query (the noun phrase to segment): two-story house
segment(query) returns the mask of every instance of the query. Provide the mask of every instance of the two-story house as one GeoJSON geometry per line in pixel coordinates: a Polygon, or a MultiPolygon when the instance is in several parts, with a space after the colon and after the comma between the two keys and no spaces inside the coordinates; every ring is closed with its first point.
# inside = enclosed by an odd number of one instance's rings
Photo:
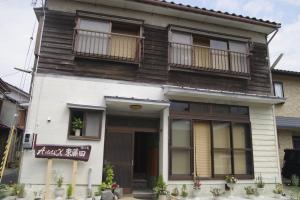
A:
{"type": "Polygon", "coordinates": [[[25,127],[26,116],[27,108],[29,100],[29,94],[22,90],[0,79],[0,152],[1,164],[0,168],[4,167],[2,163],[3,156],[6,146],[10,131],[13,125],[15,125],[16,129],[10,148],[6,165],[6,170],[4,171],[4,175],[0,183],[18,182],[18,172],[21,154],[22,146],[22,140],[25,127]]]}
{"type": "Polygon", "coordinates": [[[273,69],[272,71],[274,94],[278,97],[284,98],[286,99],[284,103],[276,105],[275,110],[277,125],[277,129],[279,144],[279,149],[280,161],[281,167],[283,167],[284,161],[285,149],[296,149],[300,150],[300,97],[300,72],[281,70],[277,69],[273,69]]]}
{"type": "MultiPolygon", "coordinates": [[[[254,184],[256,176],[261,174],[270,190],[274,187],[275,181],[280,182],[280,170],[274,110],[274,104],[282,102],[282,98],[273,96],[269,65],[267,36],[281,27],[279,23],[195,7],[155,0],[117,0],[103,1],[81,0],[74,1],[48,0],[44,9],[36,7],[35,12],[39,22],[38,38],[42,42],[37,47],[37,58],[32,90],[32,100],[29,107],[26,133],[37,133],[36,144],[89,145],[93,148],[88,162],[79,162],[76,195],[84,197],[89,179],[92,186],[102,182],[102,171],[105,164],[110,162],[114,167],[116,180],[125,193],[132,193],[138,185],[139,181],[144,181],[150,189],[156,177],[161,174],[170,188],[184,184],[191,185],[194,177],[199,176],[203,181],[203,192],[208,192],[213,185],[224,187],[224,175],[233,174],[240,180],[236,192],[243,193],[245,184],[254,184]],[[75,119],[83,122],[83,128],[78,132],[74,130],[73,123],[75,119]],[[88,179],[89,170],[93,175],[88,179]]],[[[35,188],[45,184],[46,176],[47,160],[36,159],[31,151],[24,151],[20,181],[35,188]]],[[[72,163],[62,160],[56,160],[53,164],[53,170],[64,177],[65,183],[71,183],[72,163]]]]}

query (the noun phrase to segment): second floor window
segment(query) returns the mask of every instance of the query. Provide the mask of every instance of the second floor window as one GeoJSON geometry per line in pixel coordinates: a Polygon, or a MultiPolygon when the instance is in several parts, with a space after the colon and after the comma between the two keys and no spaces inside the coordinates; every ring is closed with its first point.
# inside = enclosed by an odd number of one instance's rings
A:
{"type": "Polygon", "coordinates": [[[281,97],[282,98],[284,97],[283,84],[282,82],[273,82],[274,91],[274,95],[277,97],[281,97]]]}
{"type": "Polygon", "coordinates": [[[246,74],[250,73],[249,66],[248,55],[248,44],[244,42],[232,41],[218,39],[214,39],[203,36],[195,35],[188,33],[181,32],[175,31],[170,32],[170,53],[169,64],[171,65],[185,67],[191,67],[194,69],[215,70],[227,72],[240,73],[246,74]]]}
{"type": "Polygon", "coordinates": [[[133,62],[139,62],[140,60],[141,37],[140,36],[140,26],[102,20],[95,20],[80,18],[77,20],[77,24],[75,30],[74,52],[78,55],[91,57],[133,62]]]}

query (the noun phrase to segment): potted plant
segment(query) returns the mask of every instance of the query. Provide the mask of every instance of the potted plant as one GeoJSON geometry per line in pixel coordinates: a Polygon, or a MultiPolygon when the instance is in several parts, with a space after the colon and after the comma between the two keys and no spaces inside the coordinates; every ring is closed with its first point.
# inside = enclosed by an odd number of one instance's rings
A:
{"type": "Polygon", "coordinates": [[[183,184],[182,188],[181,189],[181,195],[179,195],[183,198],[181,199],[186,199],[188,195],[187,187],[186,184],[183,184]]]}
{"type": "Polygon", "coordinates": [[[196,176],[194,179],[193,190],[193,197],[199,197],[200,195],[201,188],[201,184],[200,177],[196,176]]]}
{"type": "Polygon", "coordinates": [[[16,200],[24,200],[25,198],[25,185],[23,184],[16,184],[14,185],[13,186],[13,196],[16,196],[16,200]]]}
{"type": "Polygon", "coordinates": [[[10,195],[10,189],[7,185],[3,184],[0,184],[0,199],[2,199],[10,195]]]}
{"type": "Polygon", "coordinates": [[[63,198],[63,197],[65,193],[64,188],[62,188],[63,181],[63,177],[61,176],[60,176],[56,178],[56,183],[55,194],[55,198],[63,198]]]}
{"type": "Polygon", "coordinates": [[[213,188],[209,191],[211,192],[213,196],[213,200],[218,200],[220,197],[222,195],[226,192],[220,190],[222,189],[219,188],[213,188]]]}
{"type": "Polygon", "coordinates": [[[168,193],[167,188],[167,186],[163,179],[162,175],[161,174],[158,178],[157,182],[156,187],[153,188],[155,189],[153,189],[156,196],[156,198],[158,198],[160,200],[166,200],[167,198],[168,193]]]}
{"type": "Polygon", "coordinates": [[[81,130],[83,127],[83,121],[78,117],[79,118],[74,117],[72,123],[72,127],[75,133],[75,136],[80,136],[81,134],[81,130]]]}
{"type": "Polygon", "coordinates": [[[171,195],[171,197],[175,199],[178,199],[179,193],[179,191],[177,187],[176,187],[172,190],[171,195]]]}
{"type": "Polygon", "coordinates": [[[67,188],[66,197],[67,195],[67,200],[73,200],[73,188],[71,184],[69,184],[67,188]]]}
{"type": "Polygon", "coordinates": [[[291,177],[291,185],[293,186],[297,186],[295,187],[299,186],[299,181],[300,183],[299,178],[296,174],[293,174],[291,177]]]}
{"type": "Polygon", "coordinates": [[[224,179],[226,182],[225,188],[229,187],[230,197],[232,194],[234,189],[234,185],[237,183],[237,179],[232,175],[226,175],[224,179]]]}
{"type": "Polygon", "coordinates": [[[250,186],[244,188],[247,196],[247,198],[252,199],[254,198],[257,193],[257,189],[250,186]]]}
{"type": "Polygon", "coordinates": [[[273,191],[274,195],[274,197],[279,199],[282,195],[283,191],[283,185],[281,184],[276,184],[276,185],[273,191]]]}
{"type": "Polygon", "coordinates": [[[33,192],[34,194],[34,200],[42,200],[42,192],[40,189],[39,191],[35,191],[33,192]]]}
{"type": "Polygon", "coordinates": [[[263,195],[264,192],[264,188],[265,184],[261,175],[259,175],[256,179],[256,183],[257,191],[259,195],[263,195]]]}
{"type": "Polygon", "coordinates": [[[102,190],[101,185],[99,185],[96,192],[94,194],[95,200],[101,200],[102,190]]]}
{"type": "Polygon", "coordinates": [[[87,190],[87,195],[86,200],[93,200],[92,191],[89,187],[87,190]]]}

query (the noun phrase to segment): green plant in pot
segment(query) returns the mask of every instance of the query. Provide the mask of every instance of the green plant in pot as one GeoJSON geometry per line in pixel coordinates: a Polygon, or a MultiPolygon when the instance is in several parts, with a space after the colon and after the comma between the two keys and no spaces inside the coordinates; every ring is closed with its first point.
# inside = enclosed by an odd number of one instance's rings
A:
{"type": "Polygon", "coordinates": [[[0,199],[2,199],[10,195],[11,192],[9,187],[7,186],[9,185],[1,184],[0,185],[0,199]]]}
{"type": "Polygon", "coordinates": [[[69,184],[67,188],[66,197],[67,195],[67,200],[72,200],[73,198],[73,188],[71,184],[69,184]]]}
{"type": "Polygon", "coordinates": [[[77,117],[79,118],[74,117],[72,121],[72,127],[75,133],[75,136],[79,136],[81,135],[81,131],[83,127],[83,120],[82,122],[81,118],[77,117]]]}
{"type": "Polygon", "coordinates": [[[263,195],[264,191],[265,184],[263,180],[263,176],[262,178],[261,173],[256,179],[256,183],[257,191],[259,195],[263,195]]]}
{"type": "Polygon", "coordinates": [[[213,197],[214,200],[218,200],[225,192],[226,191],[223,191],[219,188],[213,188],[209,191],[212,193],[213,197]]]}
{"type": "Polygon", "coordinates": [[[254,198],[257,193],[257,189],[250,186],[244,188],[246,193],[247,198],[252,199],[254,198]]]}
{"type": "Polygon", "coordinates": [[[177,187],[176,187],[172,190],[171,194],[171,198],[172,197],[175,199],[177,199],[179,195],[179,191],[177,187]]]}
{"type": "Polygon", "coordinates": [[[156,185],[153,189],[157,199],[162,200],[166,200],[169,193],[167,189],[167,186],[163,179],[162,175],[161,174],[158,178],[156,185]]]}
{"type": "Polygon", "coordinates": [[[95,200],[101,200],[102,190],[102,189],[101,185],[99,185],[96,192],[95,191],[94,196],[95,200]]]}
{"type": "Polygon", "coordinates": [[[61,176],[59,176],[55,178],[56,180],[55,179],[56,183],[56,187],[54,193],[55,191],[55,197],[58,198],[63,198],[63,197],[65,193],[64,187],[63,189],[62,187],[63,181],[63,177],[61,176]]]}
{"type": "Polygon", "coordinates": [[[182,198],[182,199],[186,199],[188,196],[188,192],[186,184],[183,184],[182,188],[181,189],[181,194],[180,194],[182,198]]]}
{"type": "Polygon", "coordinates": [[[276,198],[280,198],[282,196],[283,190],[283,185],[281,184],[276,184],[274,190],[273,191],[275,199],[276,198]]]}
{"type": "Polygon", "coordinates": [[[25,198],[25,185],[23,184],[14,184],[13,186],[12,195],[15,196],[16,196],[16,200],[24,200],[25,198]]]}
{"type": "Polygon", "coordinates": [[[291,177],[291,185],[296,187],[299,186],[299,181],[300,183],[299,177],[295,174],[294,173],[291,177]]]}
{"type": "Polygon", "coordinates": [[[42,192],[40,189],[39,191],[35,191],[33,192],[34,194],[34,200],[42,200],[42,192]]]}

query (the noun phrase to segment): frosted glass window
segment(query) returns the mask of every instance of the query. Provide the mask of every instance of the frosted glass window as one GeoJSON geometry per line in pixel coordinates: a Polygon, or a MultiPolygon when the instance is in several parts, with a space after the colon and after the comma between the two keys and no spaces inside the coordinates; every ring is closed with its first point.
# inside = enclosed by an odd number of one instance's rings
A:
{"type": "Polygon", "coordinates": [[[219,122],[221,123],[216,122],[214,123],[213,124],[213,140],[214,148],[230,148],[230,123],[224,122],[219,122]]]}
{"type": "Polygon", "coordinates": [[[185,175],[189,175],[190,173],[190,151],[180,151],[174,150],[172,153],[172,174],[185,175]]]}
{"type": "Polygon", "coordinates": [[[231,168],[231,158],[230,153],[226,152],[221,152],[215,151],[214,154],[214,173],[217,175],[227,175],[232,173],[231,168]]]}
{"type": "Polygon", "coordinates": [[[172,146],[175,147],[190,147],[190,121],[187,121],[182,120],[178,121],[173,121],[172,126],[172,146]]]}
{"type": "Polygon", "coordinates": [[[192,35],[190,34],[178,32],[172,32],[171,35],[171,43],[172,41],[171,48],[171,63],[175,64],[186,65],[191,65],[192,63],[192,43],[193,45],[192,35]]]}
{"type": "Polygon", "coordinates": [[[251,143],[250,138],[251,140],[249,131],[248,126],[247,124],[233,124],[233,128],[232,126],[233,132],[233,146],[234,148],[238,148],[242,149],[249,148],[251,143]]]}
{"type": "Polygon", "coordinates": [[[97,21],[93,20],[79,19],[79,23],[78,23],[77,27],[79,30],[77,32],[76,43],[75,45],[77,52],[82,53],[95,54],[99,55],[104,54],[104,55],[108,54],[109,35],[111,28],[111,23],[106,21],[97,21]]]}
{"type": "Polygon", "coordinates": [[[102,119],[102,113],[89,111],[85,113],[85,119],[86,123],[85,128],[85,136],[97,137],[100,133],[100,127],[102,119]]]}
{"type": "Polygon", "coordinates": [[[230,57],[231,66],[231,70],[236,72],[249,73],[247,57],[248,50],[248,46],[247,43],[237,42],[230,41],[229,43],[230,57]]]}
{"type": "Polygon", "coordinates": [[[276,94],[273,94],[277,97],[284,97],[283,90],[283,84],[278,82],[274,82],[274,93],[276,94]]]}
{"type": "Polygon", "coordinates": [[[212,48],[211,52],[212,56],[211,55],[213,67],[215,69],[223,70],[227,70],[229,69],[228,58],[228,51],[227,42],[223,41],[215,40],[211,40],[210,43],[210,47],[212,48]]]}

